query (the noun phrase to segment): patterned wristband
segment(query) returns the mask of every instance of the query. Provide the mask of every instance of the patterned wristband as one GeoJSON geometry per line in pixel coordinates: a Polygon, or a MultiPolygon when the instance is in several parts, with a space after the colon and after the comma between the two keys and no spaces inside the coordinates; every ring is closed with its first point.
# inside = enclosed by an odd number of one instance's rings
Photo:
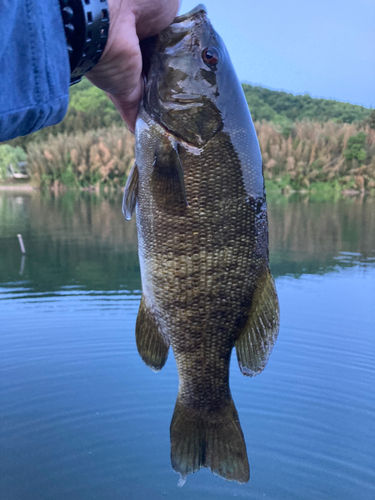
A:
{"type": "Polygon", "coordinates": [[[79,82],[83,76],[97,64],[104,50],[107,41],[109,28],[109,12],[107,0],[59,0],[67,43],[71,73],[71,85],[79,82]]]}

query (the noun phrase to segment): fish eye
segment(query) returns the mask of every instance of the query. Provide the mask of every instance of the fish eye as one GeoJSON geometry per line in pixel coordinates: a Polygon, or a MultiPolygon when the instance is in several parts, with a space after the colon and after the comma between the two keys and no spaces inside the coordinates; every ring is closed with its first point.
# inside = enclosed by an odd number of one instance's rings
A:
{"type": "Polygon", "coordinates": [[[214,48],[210,47],[211,48],[205,48],[202,52],[202,58],[205,63],[210,66],[214,66],[218,63],[219,57],[218,51],[214,48]]]}

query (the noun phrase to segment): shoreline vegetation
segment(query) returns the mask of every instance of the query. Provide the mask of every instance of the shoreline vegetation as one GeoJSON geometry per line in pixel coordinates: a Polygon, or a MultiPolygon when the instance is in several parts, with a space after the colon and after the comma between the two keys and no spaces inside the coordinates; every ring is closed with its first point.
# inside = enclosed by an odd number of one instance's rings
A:
{"type": "MultiPolygon", "coordinates": [[[[252,114],[262,153],[267,194],[280,193],[287,195],[296,192],[310,194],[322,199],[350,195],[375,194],[375,111],[359,106],[322,99],[314,99],[307,95],[298,96],[243,84],[244,92],[252,114]]],[[[126,129],[113,105],[105,95],[86,80],[73,87],[69,110],[62,123],[28,136],[19,138],[0,145],[0,187],[32,186],[49,189],[57,193],[71,189],[92,190],[97,192],[123,188],[134,160],[134,136],[126,129]],[[7,166],[10,162],[15,170],[18,162],[26,162],[31,182],[20,181],[16,183],[7,177],[7,166]]]]}

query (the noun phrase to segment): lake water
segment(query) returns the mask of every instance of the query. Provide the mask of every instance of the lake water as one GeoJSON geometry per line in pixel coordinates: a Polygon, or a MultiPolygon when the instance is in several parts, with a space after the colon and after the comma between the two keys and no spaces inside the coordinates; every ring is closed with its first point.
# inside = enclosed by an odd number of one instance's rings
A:
{"type": "Polygon", "coordinates": [[[164,369],[157,375],[144,365],[136,350],[134,329],[141,292],[135,224],[122,219],[120,196],[99,197],[89,193],[72,193],[56,198],[50,195],[0,193],[0,500],[59,500],[226,499],[235,497],[254,500],[374,500],[375,489],[375,199],[341,200],[335,203],[314,203],[306,199],[280,198],[269,203],[271,268],[275,277],[281,305],[281,330],[266,370],[254,380],[241,376],[235,357],[231,366],[231,388],[246,441],[251,470],[251,481],[245,485],[227,482],[204,469],[189,477],[182,489],[177,486],[178,476],[170,467],[169,427],[177,394],[178,378],[172,352],[164,369]],[[27,254],[22,258],[16,234],[22,232],[27,254]]]}

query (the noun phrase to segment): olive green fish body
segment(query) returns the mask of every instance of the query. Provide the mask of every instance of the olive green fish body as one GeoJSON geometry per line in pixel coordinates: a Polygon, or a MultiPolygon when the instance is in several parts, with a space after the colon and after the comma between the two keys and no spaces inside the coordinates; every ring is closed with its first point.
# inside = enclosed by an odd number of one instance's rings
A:
{"type": "MultiPolygon", "coordinates": [[[[229,388],[229,366],[232,349],[235,345],[241,370],[245,375],[256,375],[264,368],[278,332],[278,303],[273,281],[268,268],[268,234],[266,204],[259,148],[250,116],[232,66],[222,85],[212,85],[220,78],[204,78],[195,89],[197,78],[186,79],[188,102],[171,106],[168,99],[159,99],[166,87],[163,77],[170,67],[189,67],[185,59],[177,55],[177,62],[161,47],[153,55],[145,100],[138,117],[136,131],[136,163],[125,190],[124,212],[128,219],[136,207],[140,262],[143,294],[136,329],[137,347],[144,361],[156,371],[164,365],[171,344],[176,360],[179,377],[179,392],[171,427],[171,455],[173,468],[184,476],[204,466],[227,479],[246,482],[250,476],[244,439],[229,388]],[[229,80],[232,102],[238,106],[237,112],[219,105],[229,80]],[[207,94],[196,106],[191,96],[207,94]],[[214,87],[212,101],[207,98],[209,84],[214,87]],[[156,73],[164,88],[154,87],[156,73]],[[164,69],[159,53],[168,55],[164,69]]],[[[169,38],[177,32],[181,40],[195,47],[198,41],[214,46],[216,41],[224,59],[222,42],[213,30],[200,5],[192,14],[178,18],[171,27],[169,38]],[[211,40],[204,40],[208,29],[211,40]]],[[[201,55],[202,48],[198,47],[191,57],[194,62],[201,55]]],[[[161,34],[156,44],[165,43],[161,34]]],[[[181,98],[181,80],[177,82],[181,98]]]]}

